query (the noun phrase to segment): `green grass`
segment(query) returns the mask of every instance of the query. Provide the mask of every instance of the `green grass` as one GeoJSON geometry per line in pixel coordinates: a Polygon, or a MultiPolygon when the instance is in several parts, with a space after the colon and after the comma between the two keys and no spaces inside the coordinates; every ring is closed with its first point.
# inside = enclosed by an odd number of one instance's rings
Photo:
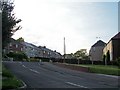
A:
{"type": "Polygon", "coordinates": [[[108,65],[90,65],[92,64],[85,65],[79,64],[81,65],[77,65],[79,66],[92,68],[96,68],[107,69],[119,69],[118,66],[108,65]]]}
{"type": "Polygon", "coordinates": [[[22,86],[23,85],[21,81],[16,78],[10,71],[3,66],[2,77],[3,77],[2,80],[2,88],[5,89],[16,89],[22,86]]]}
{"type": "Polygon", "coordinates": [[[14,77],[15,78],[8,78],[4,80],[3,80],[2,84],[2,88],[5,89],[16,89],[22,86],[22,83],[19,81],[21,80],[19,80],[14,77]]]}
{"type": "Polygon", "coordinates": [[[108,66],[103,65],[90,65],[89,67],[89,71],[93,73],[98,73],[111,75],[115,75],[120,76],[120,72],[119,74],[120,70],[117,66],[107,65],[108,66]]]}
{"type": "Polygon", "coordinates": [[[3,77],[12,78],[14,77],[8,69],[6,69],[2,64],[2,75],[3,77]]]}
{"type": "Polygon", "coordinates": [[[84,67],[89,68],[89,72],[94,73],[106,74],[111,75],[115,75],[120,76],[120,70],[117,66],[109,65],[95,65],[87,64],[89,65],[81,64],[77,65],[79,64],[71,64],[63,63],[66,65],[71,65],[84,67]]]}
{"type": "Polygon", "coordinates": [[[111,68],[107,67],[99,67],[95,66],[97,67],[89,67],[89,71],[93,73],[98,73],[111,75],[115,75],[120,76],[120,72],[119,74],[120,70],[120,69],[116,68],[112,68],[111,66],[111,68]]]}

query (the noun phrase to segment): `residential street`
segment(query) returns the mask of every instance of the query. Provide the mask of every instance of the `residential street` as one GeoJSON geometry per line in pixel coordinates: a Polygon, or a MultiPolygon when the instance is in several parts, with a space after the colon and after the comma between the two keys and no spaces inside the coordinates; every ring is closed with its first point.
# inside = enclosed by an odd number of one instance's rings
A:
{"type": "Polygon", "coordinates": [[[118,78],[117,76],[113,76],[97,74],[81,72],[68,69],[59,67],[51,63],[45,62],[14,62],[6,61],[2,63],[11,70],[17,77],[25,82],[27,86],[27,88],[88,88],[94,90],[96,88],[117,88],[118,86],[118,78]]]}

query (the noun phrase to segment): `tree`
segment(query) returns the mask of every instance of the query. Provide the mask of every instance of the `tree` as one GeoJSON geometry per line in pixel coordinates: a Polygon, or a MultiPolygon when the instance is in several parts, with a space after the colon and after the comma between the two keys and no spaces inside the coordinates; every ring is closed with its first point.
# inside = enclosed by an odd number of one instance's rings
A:
{"type": "Polygon", "coordinates": [[[106,60],[106,55],[104,53],[103,58],[103,63],[106,64],[105,58],[106,60]]]}
{"type": "Polygon", "coordinates": [[[20,21],[21,23],[21,19],[18,19],[16,18],[14,13],[12,13],[12,12],[14,8],[14,6],[12,2],[2,1],[4,2],[0,2],[1,4],[2,18],[2,48],[4,49],[10,41],[11,36],[15,33],[13,32],[17,32],[16,31],[21,29],[21,26],[16,26],[20,21]]]}
{"type": "Polygon", "coordinates": [[[69,59],[73,59],[74,58],[74,54],[72,53],[70,54],[65,54],[66,58],[69,59]]]}
{"type": "Polygon", "coordinates": [[[107,65],[110,61],[110,53],[108,49],[106,57],[107,65]]]}
{"type": "Polygon", "coordinates": [[[22,42],[24,42],[24,38],[21,37],[17,39],[17,41],[22,42]]]}
{"type": "Polygon", "coordinates": [[[87,60],[89,59],[89,56],[87,54],[87,50],[85,49],[82,49],[78,50],[78,51],[74,53],[74,57],[78,59],[87,60]]]}
{"type": "Polygon", "coordinates": [[[120,68],[120,57],[119,57],[116,59],[118,67],[120,68]]]}
{"type": "Polygon", "coordinates": [[[16,52],[11,52],[6,55],[9,57],[11,57],[15,59],[15,60],[19,60],[22,61],[24,59],[28,59],[27,55],[23,52],[19,52],[15,53],[16,52]]]}

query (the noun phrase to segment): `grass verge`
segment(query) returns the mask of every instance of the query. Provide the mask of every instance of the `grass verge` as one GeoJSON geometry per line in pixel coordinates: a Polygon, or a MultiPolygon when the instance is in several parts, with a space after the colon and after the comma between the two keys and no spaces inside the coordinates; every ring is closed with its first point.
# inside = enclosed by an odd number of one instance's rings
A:
{"type": "Polygon", "coordinates": [[[95,66],[97,65],[89,67],[89,71],[93,73],[97,73],[104,74],[113,75],[120,76],[120,69],[116,67],[112,66],[114,67],[110,66],[95,66]]]}
{"type": "Polygon", "coordinates": [[[120,68],[116,67],[118,66],[108,65],[95,65],[87,64],[89,65],[79,64],[80,65],[76,64],[71,64],[63,63],[66,65],[72,65],[77,66],[84,67],[89,69],[89,72],[94,73],[105,74],[109,75],[113,75],[120,76],[120,68]]]}
{"type": "Polygon", "coordinates": [[[21,80],[19,80],[7,69],[3,66],[2,67],[2,89],[17,89],[22,86],[24,85],[22,83],[21,80]]]}

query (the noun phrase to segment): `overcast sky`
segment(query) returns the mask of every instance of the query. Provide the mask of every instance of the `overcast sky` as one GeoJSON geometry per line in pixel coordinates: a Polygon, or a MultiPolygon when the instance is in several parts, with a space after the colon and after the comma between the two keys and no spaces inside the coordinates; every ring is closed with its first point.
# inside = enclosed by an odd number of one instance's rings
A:
{"type": "MultiPolygon", "coordinates": [[[[85,49],[89,50],[92,44],[93,45],[99,39],[95,37],[100,37],[100,39],[107,43],[111,37],[113,37],[118,31],[118,3],[116,2],[88,2],[85,0],[86,2],[81,2],[81,0],[31,0],[15,0],[14,5],[15,3],[15,10],[14,8],[15,16],[18,18],[22,19],[22,21],[20,24],[22,27],[22,29],[16,32],[13,38],[18,39],[16,38],[22,37],[24,38],[26,42],[32,43],[38,46],[45,46],[50,49],[55,50],[63,54],[63,39],[65,36],[66,42],[66,53],[73,53],[80,49],[85,49]]],[[[105,0],[108,1],[118,1],[116,0],[105,0]]],[[[100,1],[102,0],[97,0],[100,1]]]]}

